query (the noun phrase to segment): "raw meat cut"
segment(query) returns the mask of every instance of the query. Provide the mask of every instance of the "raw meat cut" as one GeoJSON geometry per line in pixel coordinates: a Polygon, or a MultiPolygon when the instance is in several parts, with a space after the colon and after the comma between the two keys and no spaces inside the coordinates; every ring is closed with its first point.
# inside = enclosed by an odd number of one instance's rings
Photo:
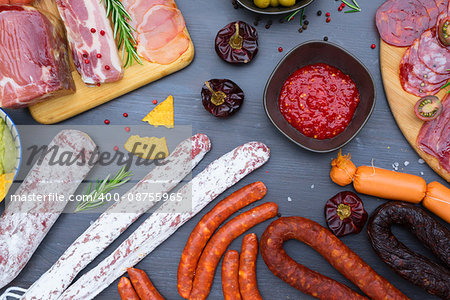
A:
{"type": "Polygon", "coordinates": [[[0,288],[2,288],[15,278],[25,266],[39,245],[58,218],[74,192],[96,162],[95,150],[96,146],[87,134],[76,130],[63,130],[55,137],[30,171],[11,199],[0,219],[0,288]],[[68,154],[72,156],[68,159],[71,163],[61,163],[68,154]],[[61,196],[63,200],[54,199],[61,196]]]}
{"type": "Polygon", "coordinates": [[[21,108],[42,101],[51,96],[60,96],[75,92],[75,87],[69,65],[69,59],[63,26],[57,19],[30,6],[6,5],[0,5],[0,106],[7,108],[21,108]]]}
{"type": "Polygon", "coordinates": [[[154,205],[155,201],[129,201],[137,198],[139,194],[144,195],[169,193],[201,160],[211,147],[209,139],[205,134],[198,134],[180,143],[176,148],[166,159],[166,163],[156,167],[127,193],[121,197],[122,201],[115,203],[94,222],[64,253],[53,266],[36,281],[27,291],[21,300],[37,300],[41,299],[56,300],[64,291],[81,270],[91,262],[124,231],[144,213],[154,205]]]}
{"type": "Polygon", "coordinates": [[[137,48],[138,55],[151,62],[162,64],[170,64],[176,60],[188,49],[190,42],[189,38],[185,30],[185,21],[180,11],[173,0],[137,0],[133,2],[131,0],[127,0],[122,3],[128,11],[132,18],[131,24],[136,30],[135,37],[138,43],[137,48]]]}
{"type": "Polygon", "coordinates": [[[123,76],[123,69],[122,64],[114,38],[110,22],[106,14],[106,10],[103,1],[93,0],[56,0],[57,6],[66,28],[67,36],[72,52],[74,63],[83,81],[87,84],[95,84],[107,82],[114,82],[120,80],[123,76]]]}
{"type": "Polygon", "coordinates": [[[434,120],[424,123],[421,128],[416,142],[419,148],[426,153],[431,155],[438,159],[440,166],[448,172],[450,172],[450,100],[450,96],[447,96],[443,103],[443,109],[440,115],[434,120]]]}
{"type": "Polygon", "coordinates": [[[209,165],[190,182],[182,187],[177,193],[181,196],[181,200],[165,202],[145,221],[109,256],[93,269],[84,275],[64,292],[58,300],[92,299],[126,271],[127,267],[132,267],[154,250],[158,246],[173,234],[180,227],[199,212],[209,203],[226,190],[247,175],[267,162],[270,156],[270,149],[261,142],[250,142],[234,149],[216,160],[209,165]]]}

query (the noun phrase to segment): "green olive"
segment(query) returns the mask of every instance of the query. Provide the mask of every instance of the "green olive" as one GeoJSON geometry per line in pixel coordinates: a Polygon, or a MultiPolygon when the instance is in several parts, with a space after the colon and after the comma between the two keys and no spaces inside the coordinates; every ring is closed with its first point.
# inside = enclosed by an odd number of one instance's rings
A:
{"type": "Polygon", "coordinates": [[[282,6],[286,6],[287,7],[295,5],[296,1],[297,0],[279,0],[279,2],[282,6]]]}
{"type": "Polygon", "coordinates": [[[275,7],[279,6],[280,5],[279,0],[270,0],[270,6],[275,7]]]}
{"type": "Polygon", "coordinates": [[[257,7],[262,8],[267,8],[270,4],[271,0],[254,0],[254,3],[257,7]]]}

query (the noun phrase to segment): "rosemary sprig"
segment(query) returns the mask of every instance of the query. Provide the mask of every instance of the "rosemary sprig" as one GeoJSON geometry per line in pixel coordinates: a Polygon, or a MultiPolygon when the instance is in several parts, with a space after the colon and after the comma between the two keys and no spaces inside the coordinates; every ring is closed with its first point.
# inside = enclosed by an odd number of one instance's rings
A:
{"type": "Polygon", "coordinates": [[[96,208],[101,206],[105,204],[103,200],[106,194],[112,190],[128,182],[133,175],[130,171],[126,171],[125,167],[122,167],[116,175],[111,179],[109,174],[104,180],[100,181],[96,180],[94,188],[92,187],[92,183],[90,183],[86,193],[88,200],[83,201],[78,203],[75,212],[79,212],[88,210],[96,208]]]}
{"type": "Polygon", "coordinates": [[[342,4],[343,3],[347,6],[353,9],[351,10],[346,11],[343,13],[350,13],[357,12],[361,12],[361,9],[359,5],[356,0],[352,0],[352,5],[349,1],[345,0],[342,0],[342,4]]]}
{"type": "Polygon", "coordinates": [[[300,21],[302,26],[303,15],[304,11],[304,8],[300,8],[302,9],[299,9],[293,12],[284,18],[288,22],[292,20],[300,11],[301,13],[301,19],[300,21]]]}
{"type": "Polygon", "coordinates": [[[141,60],[137,53],[136,46],[137,43],[133,35],[133,33],[135,30],[130,24],[131,17],[124,7],[120,0],[100,0],[105,2],[107,12],[107,16],[111,18],[114,25],[114,38],[116,39],[118,49],[122,48],[122,60],[124,60],[125,53],[126,51],[126,59],[124,65],[125,68],[132,65],[134,60],[140,64],[142,64],[141,60]]]}

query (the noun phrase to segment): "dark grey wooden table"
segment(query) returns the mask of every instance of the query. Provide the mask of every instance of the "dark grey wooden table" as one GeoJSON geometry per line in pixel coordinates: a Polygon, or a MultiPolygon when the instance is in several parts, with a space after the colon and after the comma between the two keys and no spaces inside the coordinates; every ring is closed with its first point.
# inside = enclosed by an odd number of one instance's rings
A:
{"type": "MultiPolygon", "coordinates": [[[[337,186],[329,180],[330,161],[337,153],[315,154],[299,148],[278,133],[266,117],[262,103],[263,88],[270,73],[286,51],[298,44],[310,40],[321,40],[326,35],[329,40],[346,48],[364,62],[374,77],[377,90],[377,104],[370,121],[357,137],[344,148],[344,152],[350,152],[357,165],[370,164],[373,159],[376,166],[392,170],[392,164],[398,162],[400,171],[423,176],[427,182],[435,180],[447,184],[425,164],[420,164],[418,156],[409,145],[397,126],[389,109],[383,89],[379,67],[378,36],[374,23],[375,10],[383,1],[359,1],[362,8],[362,13],[344,14],[337,11],[340,2],[332,0],[317,0],[306,9],[305,13],[310,24],[306,32],[298,33],[298,17],[288,24],[279,22],[279,17],[263,17],[258,26],[260,50],[254,61],[244,67],[231,66],[220,60],[215,53],[213,40],[218,29],[232,21],[239,20],[253,23],[256,15],[243,9],[234,10],[230,0],[177,0],[178,4],[184,15],[196,48],[195,60],[188,68],[128,94],[83,114],[63,122],[64,125],[83,124],[102,124],[106,117],[114,124],[143,124],[139,121],[151,108],[153,99],[163,100],[169,94],[173,94],[175,99],[175,124],[193,125],[194,132],[205,132],[212,140],[213,148],[196,169],[194,175],[214,159],[238,145],[251,140],[259,140],[271,147],[272,155],[268,163],[225,193],[229,194],[248,183],[261,180],[268,186],[268,193],[264,201],[274,201],[279,204],[281,214],[285,216],[297,215],[309,218],[326,226],[323,211],[326,200],[340,191],[351,189],[337,186]],[[228,120],[216,119],[204,110],[200,100],[199,93],[203,82],[211,78],[230,78],[245,90],[246,99],[241,111],[228,120]],[[331,11],[331,22],[326,24],[324,14],[331,11]],[[274,24],[267,30],[264,26],[270,19],[274,24]],[[316,15],[318,9],[323,11],[321,18],[316,15]],[[130,116],[126,119],[121,116],[125,111],[130,116]],[[376,50],[371,49],[371,43],[378,45],[376,50]],[[278,52],[278,47],[283,47],[283,53],[278,52]]],[[[91,214],[63,214],[42,243],[26,267],[11,285],[28,287],[57,260],[64,251],[89,225],[98,216],[91,214]]],[[[190,232],[204,214],[216,204],[217,200],[186,224],[137,266],[148,272],[154,284],[167,299],[180,299],[176,287],[176,272],[181,253],[190,232]]],[[[377,257],[369,244],[367,234],[364,229],[360,234],[341,238],[344,242],[378,272],[412,299],[434,299],[429,294],[398,276],[377,257]]],[[[257,267],[258,286],[265,299],[310,299],[271,274],[259,255],[257,267]]],[[[356,289],[353,285],[329,265],[319,254],[300,242],[290,241],[285,244],[286,251],[294,258],[309,267],[356,289]]],[[[419,243],[415,237],[401,228],[393,228],[399,239],[407,245],[433,259],[433,255],[419,243]]],[[[8,111],[17,124],[36,124],[27,110],[8,111]]],[[[143,217],[87,268],[91,268],[104,258],[143,221],[143,217]]],[[[117,281],[99,295],[97,299],[118,299],[117,281]]],[[[218,270],[209,299],[222,299],[220,275],[218,270]]],[[[361,196],[369,213],[385,201],[366,196],[361,196]]],[[[265,222],[252,229],[260,237],[269,222],[265,222]]],[[[231,249],[240,249],[242,237],[232,243],[231,249]]]]}

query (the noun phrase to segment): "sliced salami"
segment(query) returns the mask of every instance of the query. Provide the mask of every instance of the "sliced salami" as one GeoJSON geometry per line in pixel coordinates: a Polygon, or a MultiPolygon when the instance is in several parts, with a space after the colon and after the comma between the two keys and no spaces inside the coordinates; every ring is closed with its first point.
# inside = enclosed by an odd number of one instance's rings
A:
{"type": "Polygon", "coordinates": [[[429,26],[434,26],[432,25],[436,23],[437,18],[440,13],[439,9],[437,6],[436,2],[433,0],[416,0],[419,2],[425,7],[430,18],[430,21],[429,26]]]}
{"type": "Polygon", "coordinates": [[[32,285],[21,299],[25,300],[38,299],[56,300],[64,291],[81,270],[85,268],[92,261],[140,216],[153,206],[155,202],[145,201],[131,201],[141,195],[162,194],[169,193],[202,159],[211,147],[209,139],[205,134],[198,134],[179,144],[166,159],[166,163],[157,166],[128,192],[122,196],[122,201],[116,203],[105,212],[73,243],[50,269],[45,273],[32,285]]]}
{"type": "Polygon", "coordinates": [[[421,36],[419,42],[418,55],[424,64],[434,72],[440,74],[446,75],[450,74],[447,70],[450,69],[450,49],[449,49],[441,44],[436,35],[436,31],[434,28],[425,31],[421,36]]]}
{"type": "Polygon", "coordinates": [[[269,158],[270,152],[267,146],[258,142],[251,142],[236,148],[213,162],[190,182],[181,188],[178,192],[181,196],[181,201],[167,201],[160,207],[127,239],[109,256],[90,271],[84,275],[66,290],[59,300],[76,299],[81,299],[85,300],[92,299],[126,271],[127,267],[131,267],[140,261],[176,231],[180,227],[200,211],[209,203],[226,190],[247,175],[264,164],[269,158]]]}
{"type": "Polygon", "coordinates": [[[447,11],[448,10],[448,6],[450,5],[448,2],[448,0],[435,0],[436,4],[436,5],[438,8],[440,13],[443,12],[447,11]]]}
{"type": "Polygon", "coordinates": [[[0,288],[4,287],[20,273],[50,229],[56,221],[72,195],[91,169],[95,160],[91,159],[96,146],[87,134],[74,130],[63,130],[52,140],[47,149],[56,149],[46,152],[40,164],[40,160],[34,165],[15,193],[0,220],[0,288]],[[74,163],[65,164],[54,163],[53,158],[54,153],[61,155],[69,153],[75,158],[74,163]],[[61,195],[65,201],[51,199],[52,195],[61,195]],[[24,201],[14,201],[14,196],[19,196],[24,201]],[[31,199],[42,199],[35,202],[31,199]]]}
{"type": "Polygon", "coordinates": [[[450,74],[439,74],[434,72],[423,63],[418,56],[419,40],[418,38],[411,47],[409,58],[409,62],[412,66],[412,71],[418,78],[423,80],[425,84],[433,84],[431,85],[438,84],[442,85],[450,78],[450,74]]]}
{"type": "Polygon", "coordinates": [[[440,89],[441,84],[431,84],[424,81],[423,79],[416,76],[413,71],[413,64],[410,62],[411,58],[412,47],[409,47],[405,53],[400,64],[400,81],[402,86],[404,90],[419,97],[423,97],[423,96],[437,93],[440,89]]]}
{"type": "Polygon", "coordinates": [[[402,1],[388,0],[379,7],[376,14],[376,25],[381,37],[385,42],[395,46],[409,46],[427,29],[435,24],[430,24],[431,20],[429,14],[424,6],[419,2],[415,0],[408,0],[402,1]]]}

